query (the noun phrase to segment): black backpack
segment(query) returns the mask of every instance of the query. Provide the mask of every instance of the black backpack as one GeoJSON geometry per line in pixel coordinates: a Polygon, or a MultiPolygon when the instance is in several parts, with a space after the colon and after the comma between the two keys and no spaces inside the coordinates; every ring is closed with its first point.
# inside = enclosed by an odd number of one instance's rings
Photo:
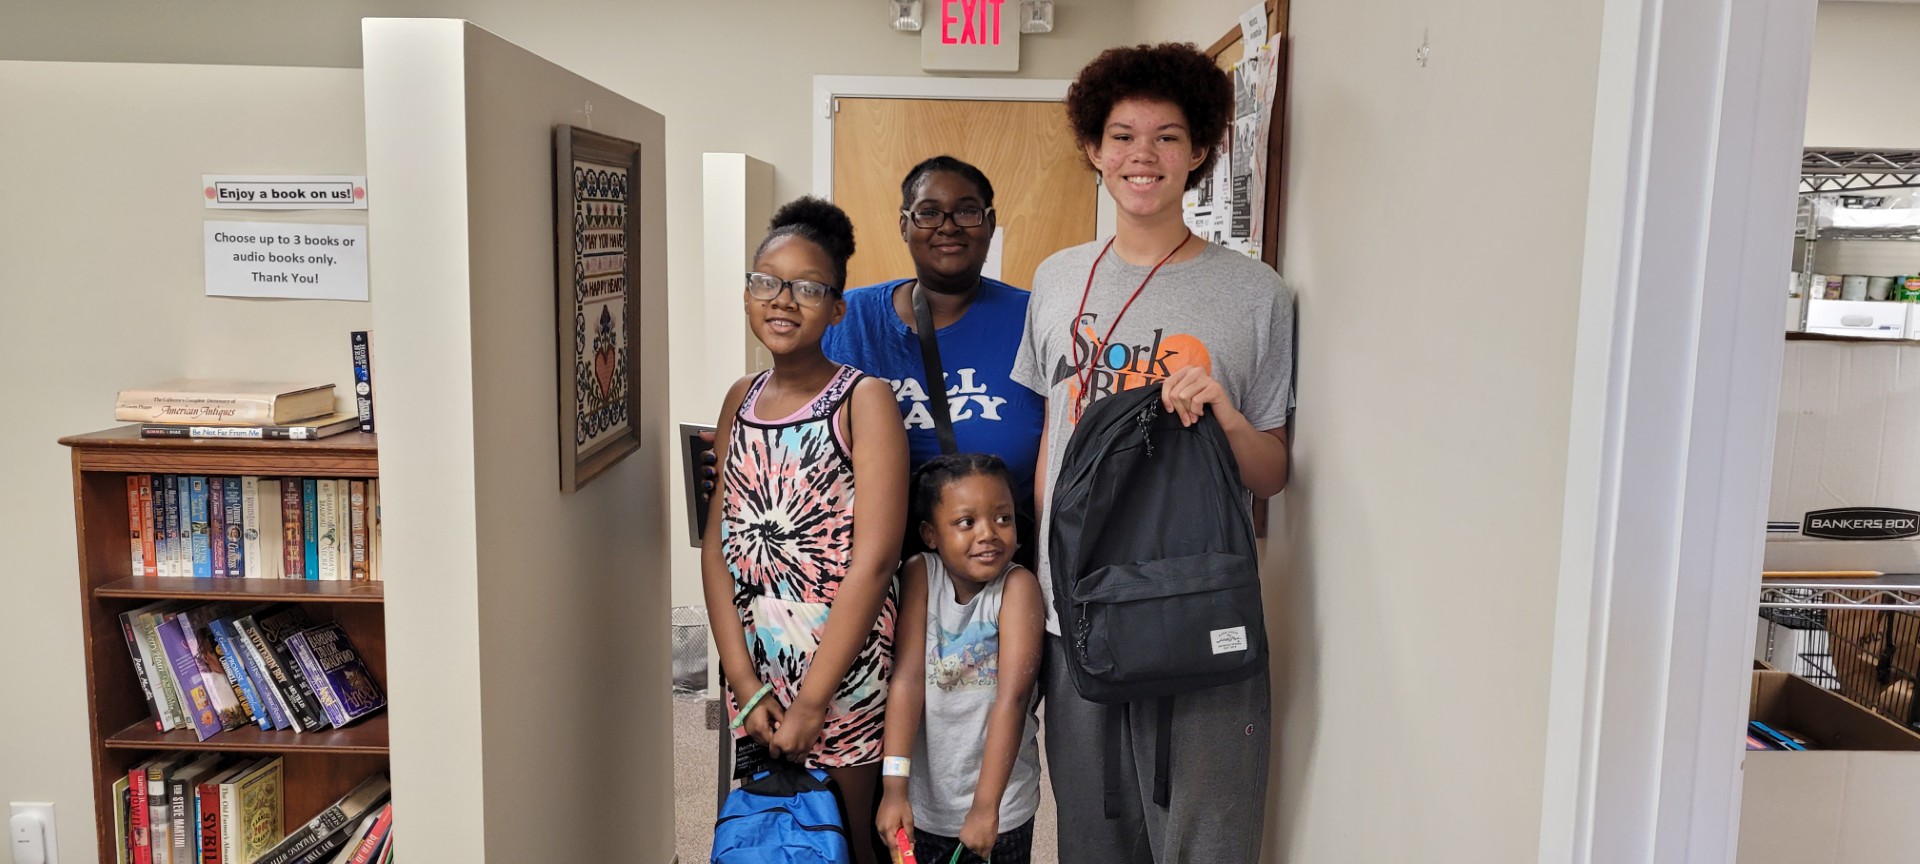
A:
{"type": "MultiPolygon", "coordinates": [[[[1079,695],[1089,701],[1112,704],[1108,728],[1115,731],[1123,704],[1143,699],[1161,699],[1155,800],[1164,807],[1168,798],[1168,752],[1174,696],[1247,679],[1264,670],[1268,659],[1251,503],[1225,433],[1210,412],[1191,428],[1161,408],[1161,385],[1155,384],[1099,399],[1085,411],[1065,450],[1051,500],[1050,574],[1072,680],[1079,695]]],[[[1109,747],[1107,779],[1110,816],[1118,803],[1117,741],[1109,747]]]]}

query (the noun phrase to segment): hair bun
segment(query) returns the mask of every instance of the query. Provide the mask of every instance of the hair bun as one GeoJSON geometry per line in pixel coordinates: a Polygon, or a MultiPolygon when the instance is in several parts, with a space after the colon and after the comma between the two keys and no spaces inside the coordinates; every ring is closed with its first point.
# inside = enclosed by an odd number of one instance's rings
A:
{"type": "Polygon", "coordinates": [[[805,196],[789,202],[778,209],[771,220],[770,234],[798,233],[819,244],[832,257],[843,263],[853,255],[855,247],[854,226],[844,211],[833,203],[813,196],[805,196]]]}

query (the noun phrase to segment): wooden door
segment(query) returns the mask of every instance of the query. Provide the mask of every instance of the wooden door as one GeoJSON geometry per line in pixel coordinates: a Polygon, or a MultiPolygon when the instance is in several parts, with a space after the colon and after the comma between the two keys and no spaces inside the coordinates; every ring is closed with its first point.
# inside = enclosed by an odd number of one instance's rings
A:
{"type": "Polygon", "coordinates": [[[833,200],[848,212],[855,226],[857,251],[849,266],[850,288],[913,275],[913,265],[899,234],[900,182],[910,167],[931,156],[948,154],[979,167],[994,185],[997,223],[1004,232],[1001,281],[1029,290],[1036,265],[1057,250],[1094,239],[1097,178],[1077,153],[1061,102],[1041,102],[852,98],[839,98],[834,120],[833,200]]]}

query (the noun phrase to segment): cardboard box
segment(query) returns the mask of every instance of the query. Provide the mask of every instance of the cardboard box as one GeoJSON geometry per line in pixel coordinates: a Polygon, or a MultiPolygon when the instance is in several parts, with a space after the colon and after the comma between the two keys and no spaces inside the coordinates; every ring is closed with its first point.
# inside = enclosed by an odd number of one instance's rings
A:
{"type": "Polygon", "coordinates": [[[1750,717],[1803,734],[1824,748],[1805,752],[1746,751],[1737,864],[1876,864],[1916,860],[1920,849],[1920,735],[1834,693],[1785,672],[1754,671],[1750,717]]]}
{"type": "Polygon", "coordinates": [[[1890,573],[1920,573],[1920,344],[1795,341],[1785,344],[1765,561],[1767,570],[1875,570],[1890,573]]]}

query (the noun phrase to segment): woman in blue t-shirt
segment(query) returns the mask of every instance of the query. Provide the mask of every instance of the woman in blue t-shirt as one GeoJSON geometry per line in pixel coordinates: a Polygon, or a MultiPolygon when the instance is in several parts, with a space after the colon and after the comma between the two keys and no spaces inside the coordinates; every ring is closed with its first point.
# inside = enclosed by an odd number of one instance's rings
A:
{"type": "Polygon", "coordinates": [[[924,297],[932,315],[954,434],[959,452],[992,453],[1008,463],[1018,502],[1030,502],[1045,403],[1036,393],[1009,378],[1025,324],[1029,292],[981,275],[996,223],[991,182],[978,168],[945,154],[916,164],[903,179],[900,230],[915,266],[915,276],[846,291],[844,318],[828,330],[822,345],[827,357],[891,382],[907,433],[914,468],[941,454],[915,321],[915,292],[924,297]]]}

